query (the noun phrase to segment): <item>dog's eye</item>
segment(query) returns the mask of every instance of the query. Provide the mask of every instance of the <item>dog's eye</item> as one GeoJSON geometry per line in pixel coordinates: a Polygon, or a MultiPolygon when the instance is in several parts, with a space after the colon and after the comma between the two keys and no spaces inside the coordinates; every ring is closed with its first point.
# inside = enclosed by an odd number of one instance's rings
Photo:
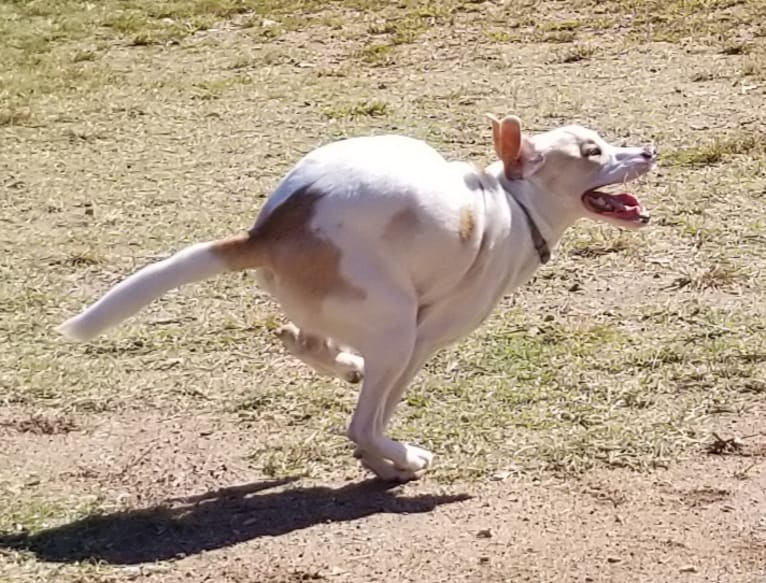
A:
{"type": "Polygon", "coordinates": [[[595,157],[600,157],[602,154],[601,148],[596,145],[589,145],[584,147],[582,152],[583,156],[588,158],[595,157]]]}

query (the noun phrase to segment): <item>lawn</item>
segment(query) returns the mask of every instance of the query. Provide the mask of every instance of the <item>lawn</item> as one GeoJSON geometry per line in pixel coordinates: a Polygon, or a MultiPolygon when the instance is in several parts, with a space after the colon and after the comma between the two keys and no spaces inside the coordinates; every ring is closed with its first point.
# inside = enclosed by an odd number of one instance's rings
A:
{"type": "MultiPolygon", "coordinates": [[[[363,480],[344,434],[357,389],[318,376],[283,352],[272,334],[282,316],[249,274],[224,277],[173,292],[124,325],[89,345],[65,344],[51,329],[131,271],[190,243],[229,235],[251,226],[265,197],[296,160],[315,146],[345,136],[397,132],[425,139],[447,157],[487,164],[493,159],[486,113],[516,113],[533,132],[577,121],[616,141],[658,145],[660,168],[632,188],[653,213],[650,228],[633,233],[584,221],[568,232],[549,264],[524,288],[504,301],[480,330],[430,361],[404,398],[391,433],[434,450],[437,464],[425,480],[403,492],[479,492],[506,479],[573,484],[613,471],[637,480],[724,452],[749,453],[739,469],[745,481],[762,470],[766,452],[750,446],[766,428],[766,220],[760,212],[766,198],[766,4],[753,0],[438,2],[172,0],[14,1],[0,2],[0,242],[0,533],[0,581],[181,581],[185,559],[155,555],[157,570],[127,571],[103,554],[87,553],[90,523],[74,532],[83,542],[62,553],[28,538],[87,519],[173,504],[169,500],[252,481],[294,479],[317,488],[363,480]]],[[[299,581],[289,571],[238,571],[216,554],[209,561],[213,581],[299,581]]],[[[139,523],[131,529],[182,528],[175,516],[169,524],[139,523]]],[[[291,505],[310,504],[287,484],[291,505]]],[[[322,535],[309,528],[313,548],[322,548],[322,535]]]]}

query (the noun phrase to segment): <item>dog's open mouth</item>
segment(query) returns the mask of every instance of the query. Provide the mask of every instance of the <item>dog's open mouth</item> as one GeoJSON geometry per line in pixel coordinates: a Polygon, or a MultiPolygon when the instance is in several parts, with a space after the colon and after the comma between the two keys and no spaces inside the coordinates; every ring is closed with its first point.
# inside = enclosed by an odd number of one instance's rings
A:
{"type": "Polygon", "coordinates": [[[582,201],[586,209],[592,213],[605,217],[616,219],[630,223],[640,225],[648,224],[650,216],[645,212],[640,203],[632,194],[626,193],[612,194],[597,190],[591,190],[586,192],[582,196],[582,201]]]}

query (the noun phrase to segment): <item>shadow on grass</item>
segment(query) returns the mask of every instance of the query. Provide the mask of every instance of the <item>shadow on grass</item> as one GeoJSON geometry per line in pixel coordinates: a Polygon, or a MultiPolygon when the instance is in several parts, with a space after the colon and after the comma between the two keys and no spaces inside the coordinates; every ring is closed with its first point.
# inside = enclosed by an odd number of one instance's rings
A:
{"type": "Polygon", "coordinates": [[[373,479],[335,489],[326,487],[291,488],[278,492],[262,494],[264,490],[284,485],[295,480],[287,479],[227,488],[192,497],[172,499],[153,507],[89,516],[71,523],[30,534],[14,534],[0,533],[0,547],[31,551],[41,560],[53,562],[100,561],[112,564],[133,564],[178,558],[266,536],[277,536],[322,523],[351,521],[379,513],[407,514],[429,512],[439,505],[467,500],[469,495],[437,495],[399,496],[389,490],[394,486],[373,479]]]}

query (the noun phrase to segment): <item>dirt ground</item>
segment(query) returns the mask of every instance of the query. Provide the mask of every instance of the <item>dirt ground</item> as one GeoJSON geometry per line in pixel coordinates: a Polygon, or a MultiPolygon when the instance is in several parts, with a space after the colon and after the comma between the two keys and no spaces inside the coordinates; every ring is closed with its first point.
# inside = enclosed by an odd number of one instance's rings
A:
{"type": "MultiPolygon", "coordinates": [[[[232,431],[231,419],[146,416],[138,424],[116,419],[84,434],[61,437],[35,436],[11,440],[15,474],[26,477],[25,489],[45,488],[61,498],[65,493],[119,499],[122,510],[95,513],[31,534],[4,535],[2,545],[24,551],[5,554],[7,573],[17,578],[16,567],[31,553],[36,565],[25,565],[25,580],[113,580],[246,582],[341,581],[764,581],[766,549],[766,474],[762,470],[766,452],[766,438],[755,439],[732,455],[715,455],[644,475],[622,470],[596,470],[576,479],[538,478],[502,473],[484,481],[443,485],[425,481],[396,487],[365,479],[361,473],[341,479],[256,479],[240,458],[258,437],[247,431],[232,431]],[[83,574],[83,562],[94,564],[87,575],[83,574]]],[[[761,419],[736,431],[762,427],[761,419]]]]}
{"type": "Polygon", "coordinates": [[[766,221],[760,211],[766,192],[766,6],[753,0],[562,2],[261,2],[213,0],[102,2],[37,0],[0,7],[0,127],[0,502],[0,583],[16,583],[381,581],[684,582],[766,583],[766,221]],[[610,140],[659,145],[661,168],[634,187],[653,215],[651,228],[629,233],[585,222],[574,227],[533,282],[504,302],[481,329],[428,364],[403,401],[391,434],[434,450],[436,467],[420,482],[394,486],[373,481],[356,464],[344,434],[357,389],[315,375],[281,351],[273,335],[281,315],[249,275],[222,278],[174,292],[104,338],[84,346],[62,342],[51,329],[126,274],[191,242],[226,236],[250,226],[271,187],[304,152],[335,137],[397,131],[425,139],[450,158],[489,163],[492,147],[484,112],[519,114],[530,132],[576,121],[597,129],[610,140]]]}

